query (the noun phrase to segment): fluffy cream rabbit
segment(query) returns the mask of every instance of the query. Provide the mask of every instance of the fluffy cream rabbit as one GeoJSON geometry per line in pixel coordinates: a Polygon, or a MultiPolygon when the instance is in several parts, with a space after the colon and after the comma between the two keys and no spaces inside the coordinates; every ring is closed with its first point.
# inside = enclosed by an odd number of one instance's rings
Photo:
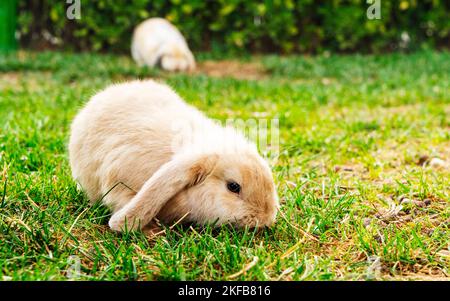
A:
{"type": "Polygon", "coordinates": [[[201,224],[210,223],[222,224],[229,223],[239,226],[257,227],[270,225],[274,222],[278,206],[278,199],[270,168],[266,162],[258,153],[256,147],[231,127],[223,127],[209,119],[199,111],[186,103],[166,85],[147,80],[130,82],[111,86],[94,96],[79,113],[72,123],[69,147],[70,162],[73,175],[92,201],[103,199],[104,203],[112,209],[113,214],[108,224],[113,230],[136,229],[146,226],[156,217],[162,222],[171,223],[185,216],[183,221],[194,222],[201,224]]]}
{"type": "Polygon", "coordinates": [[[132,39],[131,51],[133,59],[140,65],[146,65],[151,67],[159,65],[165,70],[172,71],[191,71],[195,69],[195,62],[194,57],[182,35],[175,26],[166,20],[161,18],[151,18],[138,25],[134,31],[132,39]]]}

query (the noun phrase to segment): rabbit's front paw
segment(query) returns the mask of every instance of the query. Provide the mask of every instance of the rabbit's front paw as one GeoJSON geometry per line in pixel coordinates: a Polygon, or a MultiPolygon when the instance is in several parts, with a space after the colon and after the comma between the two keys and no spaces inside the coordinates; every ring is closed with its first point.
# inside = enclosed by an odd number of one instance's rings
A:
{"type": "Polygon", "coordinates": [[[139,222],[140,221],[135,218],[127,216],[126,214],[120,211],[116,213],[115,213],[110,219],[108,224],[111,229],[115,231],[134,230],[139,229],[139,222]]]}

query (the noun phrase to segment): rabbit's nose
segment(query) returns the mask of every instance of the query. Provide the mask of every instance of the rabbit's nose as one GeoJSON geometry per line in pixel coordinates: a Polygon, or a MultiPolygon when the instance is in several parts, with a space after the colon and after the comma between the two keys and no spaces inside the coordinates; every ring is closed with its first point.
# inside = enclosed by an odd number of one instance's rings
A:
{"type": "Polygon", "coordinates": [[[273,226],[274,225],[276,220],[274,215],[272,215],[267,218],[265,224],[264,222],[264,226],[268,228],[269,227],[273,226]]]}

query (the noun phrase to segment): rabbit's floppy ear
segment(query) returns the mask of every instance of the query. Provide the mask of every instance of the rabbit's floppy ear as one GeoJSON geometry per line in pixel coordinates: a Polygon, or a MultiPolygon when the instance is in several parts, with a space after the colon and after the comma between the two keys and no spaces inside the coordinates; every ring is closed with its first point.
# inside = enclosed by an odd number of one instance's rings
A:
{"type": "Polygon", "coordinates": [[[147,180],[137,194],[122,208],[114,214],[109,221],[110,228],[117,231],[124,229],[125,227],[130,230],[140,229],[150,222],[159,212],[166,203],[179,192],[186,188],[203,182],[206,178],[215,168],[218,157],[217,155],[198,155],[196,156],[184,156],[176,158],[166,163],[147,180]]]}

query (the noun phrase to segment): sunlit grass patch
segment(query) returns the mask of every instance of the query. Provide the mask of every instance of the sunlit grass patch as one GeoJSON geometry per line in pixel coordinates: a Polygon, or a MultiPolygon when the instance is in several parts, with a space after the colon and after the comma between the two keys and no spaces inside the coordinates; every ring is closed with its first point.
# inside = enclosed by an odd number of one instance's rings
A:
{"type": "Polygon", "coordinates": [[[22,52],[0,58],[0,248],[0,275],[6,279],[50,279],[63,280],[72,275],[74,259],[80,263],[79,279],[126,280],[192,280],[279,280],[392,279],[441,279],[449,276],[449,258],[450,106],[450,55],[446,52],[427,52],[370,56],[292,57],[265,56],[245,59],[243,63],[262,68],[263,76],[249,77],[235,76],[238,59],[233,62],[233,70],[215,76],[214,70],[200,71],[194,74],[171,74],[136,67],[129,57],[113,55],[22,52]],[[165,234],[151,238],[140,232],[115,233],[108,229],[109,211],[99,204],[91,205],[72,179],[66,152],[70,123],[79,108],[96,92],[113,83],[133,79],[151,77],[167,82],[188,101],[212,117],[223,121],[229,118],[278,118],[280,127],[280,152],[270,159],[281,202],[281,209],[275,226],[265,230],[201,227],[190,225],[164,225],[165,234]]]}

